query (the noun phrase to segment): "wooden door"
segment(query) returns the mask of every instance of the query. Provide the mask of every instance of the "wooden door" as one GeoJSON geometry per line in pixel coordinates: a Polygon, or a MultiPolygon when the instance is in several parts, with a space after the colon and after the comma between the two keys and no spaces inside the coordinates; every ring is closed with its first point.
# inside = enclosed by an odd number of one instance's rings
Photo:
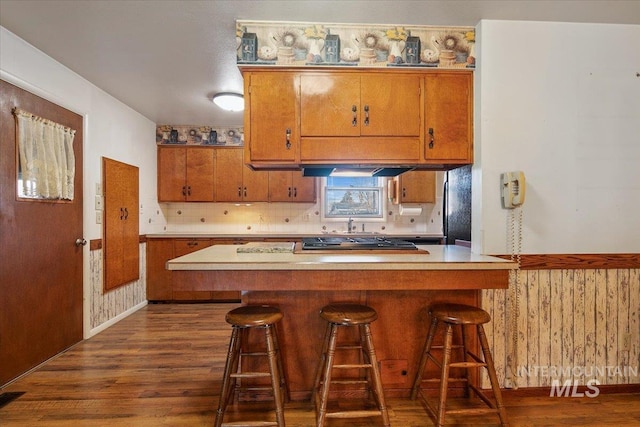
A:
{"type": "Polygon", "coordinates": [[[349,136],[360,136],[362,113],[360,102],[360,74],[348,74],[332,73],[330,74],[309,74],[300,76],[300,118],[301,136],[316,137],[349,136]]]}
{"type": "Polygon", "coordinates": [[[215,152],[212,147],[187,147],[186,152],[186,201],[199,202],[214,202],[214,158],[215,152]]]}
{"type": "MultiPolygon", "coordinates": [[[[196,251],[211,246],[213,243],[212,239],[174,239],[174,254],[176,258],[196,251]]],[[[173,301],[194,301],[211,300],[212,296],[212,291],[193,291],[173,290],[173,301]]]]}
{"type": "Polygon", "coordinates": [[[302,172],[296,171],[291,172],[292,177],[293,197],[292,201],[297,202],[307,202],[314,203],[316,200],[316,179],[312,177],[304,177],[302,172]]]}
{"type": "Polygon", "coordinates": [[[248,107],[245,113],[245,137],[251,161],[263,161],[294,162],[296,157],[296,149],[299,133],[297,122],[298,114],[298,77],[294,72],[272,72],[250,73],[246,79],[248,87],[245,91],[248,95],[248,107]]]}
{"type": "Polygon", "coordinates": [[[472,161],[473,120],[472,73],[455,72],[447,73],[430,74],[426,76],[425,127],[426,136],[425,147],[427,160],[442,160],[468,163],[472,161]]]}
{"type": "Polygon", "coordinates": [[[394,199],[394,203],[435,203],[435,189],[436,173],[431,171],[408,171],[395,178],[399,184],[397,187],[397,199],[394,199]]]}
{"type": "Polygon", "coordinates": [[[172,290],[172,272],[166,269],[166,262],[171,259],[175,258],[174,251],[174,239],[147,239],[146,251],[147,285],[147,299],[150,301],[169,301],[173,299],[172,290]]]}
{"type": "Polygon", "coordinates": [[[243,179],[243,150],[235,148],[220,148],[216,150],[215,172],[214,170],[216,191],[216,202],[237,202],[242,201],[243,179]]]}
{"type": "Polygon", "coordinates": [[[255,171],[246,165],[242,164],[241,166],[243,173],[243,201],[248,202],[267,202],[269,199],[269,171],[255,171]]]}
{"type": "Polygon", "coordinates": [[[185,184],[186,177],[185,174],[187,160],[185,147],[168,147],[158,146],[157,177],[158,189],[158,202],[177,202],[184,201],[186,193],[185,184]]]}
{"type": "Polygon", "coordinates": [[[103,183],[104,205],[103,230],[104,290],[107,291],[138,279],[139,275],[139,217],[138,213],[139,195],[139,168],[103,157],[103,183]]]}
{"type": "Polygon", "coordinates": [[[82,283],[83,247],[75,245],[77,239],[82,240],[82,223],[83,117],[8,83],[0,79],[0,240],[0,370],[0,386],[6,383],[81,340],[83,336],[83,288],[82,283]],[[75,129],[74,148],[75,159],[74,198],[72,202],[30,201],[16,198],[17,165],[15,120],[11,112],[14,106],[75,129]]]}
{"type": "Polygon", "coordinates": [[[360,133],[365,136],[391,136],[395,137],[410,136],[419,136],[421,127],[421,77],[417,75],[394,75],[390,74],[363,74],[361,81],[361,106],[360,133]]]}
{"type": "Polygon", "coordinates": [[[269,202],[290,202],[293,196],[292,172],[288,171],[269,171],[269,202]]]}

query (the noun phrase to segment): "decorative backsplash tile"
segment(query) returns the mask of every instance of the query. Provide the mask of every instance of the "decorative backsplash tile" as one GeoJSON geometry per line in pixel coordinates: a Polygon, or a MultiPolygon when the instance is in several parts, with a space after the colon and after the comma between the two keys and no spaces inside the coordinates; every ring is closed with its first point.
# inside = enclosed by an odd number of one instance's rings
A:
{"type": "Polygon", "coordinates": [[[217,128],[209,126],[183,125],[159,125],[156,129],[156,142],[159,144],[176,144],[197,145],[240,146],[244,145],[244,133],[243,128],[217,128]]]}
{"type": "Polygon", "coordinates": [[[397,67],[430,67],[458,69],[463,68],[475,68],[475,28],[471,27],[400,26],[396,25],[315,23],[301,22],[273,22],[236,20],[236,33],[237,63],[254,65],[319,66],[397,67]]]}

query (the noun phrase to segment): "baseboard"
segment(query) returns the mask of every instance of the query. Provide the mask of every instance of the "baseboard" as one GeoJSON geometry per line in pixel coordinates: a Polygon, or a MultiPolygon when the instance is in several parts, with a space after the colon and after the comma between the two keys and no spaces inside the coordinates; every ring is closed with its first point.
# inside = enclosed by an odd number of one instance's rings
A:
{"type": "Polygon", "coordinates": [[[103,323],[97,327],[90,330],[88,335],[85,339],[91,338],[101,332],[125,318],[142,308],[146,306],[148,303],[146,300],[133,307],[121,313],[115,317],[103,323]]]}

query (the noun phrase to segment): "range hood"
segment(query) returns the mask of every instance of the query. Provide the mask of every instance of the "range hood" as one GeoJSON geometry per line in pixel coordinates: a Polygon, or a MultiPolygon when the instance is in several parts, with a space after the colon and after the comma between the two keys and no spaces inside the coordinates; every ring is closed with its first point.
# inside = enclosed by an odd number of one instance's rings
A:
{"type": "Polygon", "coordinates": [[[362,176],[385,177],[392,177],[396,176],[416,168],[412,166],[405,166],[395,165],[391,166],[387,165],[383,166],[359,165],[341,165],[337,166],[317,165],[301,165],[303,172],[303,176],[312,177],[339,176],[362,176]]]}

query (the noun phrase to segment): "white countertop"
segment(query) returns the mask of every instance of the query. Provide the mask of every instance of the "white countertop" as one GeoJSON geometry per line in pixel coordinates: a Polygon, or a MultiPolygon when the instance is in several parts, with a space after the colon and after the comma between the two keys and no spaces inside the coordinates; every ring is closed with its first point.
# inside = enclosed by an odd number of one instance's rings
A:
{"type": "MultiPolygon", "coordinates": [[[[388,252],[384,253],[378,252],[371,254],[355,254],[344,251],[336,254],[292,253],[294,251],[270,253],[268,248],[279,248],[273,250],[281,250],[283,243],[248,243],[244,248],[255,248],[259,252],[238,253],[239,245],[214,245],[167,262],[167,269],[172,270],[361,270],[494,270],[517,269],[517,263],[496,257],[474,254],[466,247],[447,245],[419,245],[416,247],[430,252],[413,254],[388,252]],[[260,252],[262,248],[266,252],[260,252]]],[[[294,241],[289,246],[293,247],[294,241]]]]}

